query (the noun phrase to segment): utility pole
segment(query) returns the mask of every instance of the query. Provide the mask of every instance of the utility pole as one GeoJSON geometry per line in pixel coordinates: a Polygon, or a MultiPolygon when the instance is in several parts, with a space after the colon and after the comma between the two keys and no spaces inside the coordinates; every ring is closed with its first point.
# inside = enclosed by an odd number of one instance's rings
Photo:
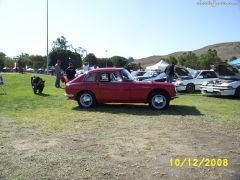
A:
{"type": "Polygon", "coordinates": [[[107,54],[108,50],[105,50],[106,54],[106,68],[107,66],[107,54]]]}
{"type": "Polygon", "coordinates": [[[47,62],[46,66],[47,70],[47,74],[49,74],[49,67],[48,66],[49,62],[48,49],[48,0],[47,1],[47,53],[46,51],[47,55],[47,62]]]}

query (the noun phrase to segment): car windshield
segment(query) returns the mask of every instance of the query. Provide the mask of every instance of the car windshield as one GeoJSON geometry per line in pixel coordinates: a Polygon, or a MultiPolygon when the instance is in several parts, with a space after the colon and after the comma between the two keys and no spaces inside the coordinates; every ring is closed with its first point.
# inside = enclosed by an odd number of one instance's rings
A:
{"type": "Polygon", "coordinates": [[[134,79],[134,77],[132,76],[128,70],[124,69],[122,71],[122,76],[124,81],[133,81],[134,79]]]}
{"type": "Polygon", "coordinates": [[[200,73],[200,71],[194,71],[196,72],[192,73],[193,78],[197,78],[197,77],[200,73]]]}

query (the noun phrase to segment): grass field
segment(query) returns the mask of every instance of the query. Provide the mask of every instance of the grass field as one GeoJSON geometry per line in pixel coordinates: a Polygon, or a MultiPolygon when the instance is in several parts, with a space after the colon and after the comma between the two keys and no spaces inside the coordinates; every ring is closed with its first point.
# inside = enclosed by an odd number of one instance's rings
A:
{"type": "Polygon", "coordinates": [[[0,88],[0,179],[119,179],[235,179],[240,178],[240,100],[232,98],[224,98],[204,97],[200,93],[188,94],[180,94],[179,98],[171,102],[170,108],[165,111],[154,111],[144,104],[106,104],[88,110],[79,108],[76,102],[67,100],[64,96],[64,89],[55,89],[54,84],[55,77],[40,75],[47,83],[42,95],[35,95],[31,89],[30,78],[33,74],[13,74],[3,74],[7,95],[1,94],[0,88]],[[200,160],[204,158],[228,158],[228,167],[206,167],[202,165],[198,167],[185,164],[181,167],[170,167],[170,158],[175,159],[196,158],[200,160]]]}

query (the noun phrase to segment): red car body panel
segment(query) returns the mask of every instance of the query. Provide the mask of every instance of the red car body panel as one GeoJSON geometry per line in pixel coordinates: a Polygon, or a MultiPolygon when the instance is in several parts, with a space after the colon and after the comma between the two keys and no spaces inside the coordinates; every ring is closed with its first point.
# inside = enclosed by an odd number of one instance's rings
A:
{"type": "Polygon", "coordinates": [[[176,96],[176,92],[175,87],[172,83],[158,82],[151,82],[133,81],[111,82],[100,82],[100,75],[104,73],[116,73],[120,75],[124,69],[122,68],[100,68],[98,69],[92,70],[85,74],[81,75],[73,80],[67,83],[65,88],[66,94],[69,99],[76,100],[79,93],[83,91],[91,91],[95,96],[97,102],[100,103],[111,103],[109,102],[116,103],[147,103],[150,93],[156,90],[160,90],[164,91],[168,94],[170,99],[174,99],[176,96]],[[96,77],[94,82],[88,82],[84,81],[86,77],[95,72],[96,77]]]}

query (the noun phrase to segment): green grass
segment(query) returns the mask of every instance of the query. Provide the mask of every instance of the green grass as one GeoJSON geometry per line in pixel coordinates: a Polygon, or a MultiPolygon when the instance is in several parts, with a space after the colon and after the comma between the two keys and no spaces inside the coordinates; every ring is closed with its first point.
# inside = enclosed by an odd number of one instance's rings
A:
{"type": "MultiPolygon", "coordinates": [[[[68,101],[64,95],[64,89],[58,89],[54,87],[55,76],[40,75],[46,82],[45,83],[44,96],[35,95],[31,89],[30,78],[33,74],[14,74],[4,74],[3,76],[5,83],[4,87],[7,91],[7,95],[0,95],[0,117],[3,119],[12,119],[17,123],[26,123],[35,126],[44,131],[50,131],[72,129],[75,127],[75,122],[95,120],[105,120],[114,119],[115,116],[120,116],[123,118],[133,117],[137,119],[146,116],[145,118],[156,119],[160,117],[167,118],[173,116],[183,116],[195,119],[195,115],[199,119],[201,116],[210,118],[213,125],[220,126],[223,128],[227,125],[234,129],[238,129],[240,126],[238,118],[240,115],[240,111],[238,110],[240,103],[239,99],[227,98],[221,98],[207,97],[203,96],[199,93],[189,94],[191,95],[184,94],[180,94],[179,98],[171,102],[171,106],[168,110],[160,112],[150,110],[147,105],[143,104],[137,105],[118,105],[120,104],[98,106],[90,110],[80,109],[75,101],[68,101]]],[[[94,123],[93,125],[98,125],[94,123]]]]}
{"type": "MultiPolygon", "coordinates": [[[[155,176],[156,172],[165,172],[170,179],[175,179],[179,174],[178,170],[174,174],[167,163],[160,164],[164,158],[168,161],[171,157],[180,156],[215,156],[219,157],[224,156],[231,158],[233,163],[228,172],[234,176],[235,165],[239,160],[240,151],[239,142],[240,122],[239,99],[207,97],[199,93],[189,94],[180,93],[178,99],[172,101],[169,109],[162,111],[153,111],[145,104],[112,104],[100,105],[90,109],[83,109],[78,107],[77,102],[67,100],[64,94],[64,89],[58,89],[54,87],[55,76],[40,75],[45,81],[44,96],[35,95],[31,89],[30,78],[33,74],[3,73],[4,85],[7,95],[0,94],[0,178],[9,179],[56,178],[86,178],[95,177],[105,179],[118,177],[122,178],[145,179],[150,177],[158,179],[162,177],[161,173],[155,176]],[[150,174],[147,178],[144,174],[150,174]]],[[[198,169],[188,172],[184,178],[194,177],[194,173],[198,173],[198,169]]],[[[225,177],[214,171],[212,178],[225,177]]],[[[204,173],[199,175],[204,177],[204,173]]]]}

